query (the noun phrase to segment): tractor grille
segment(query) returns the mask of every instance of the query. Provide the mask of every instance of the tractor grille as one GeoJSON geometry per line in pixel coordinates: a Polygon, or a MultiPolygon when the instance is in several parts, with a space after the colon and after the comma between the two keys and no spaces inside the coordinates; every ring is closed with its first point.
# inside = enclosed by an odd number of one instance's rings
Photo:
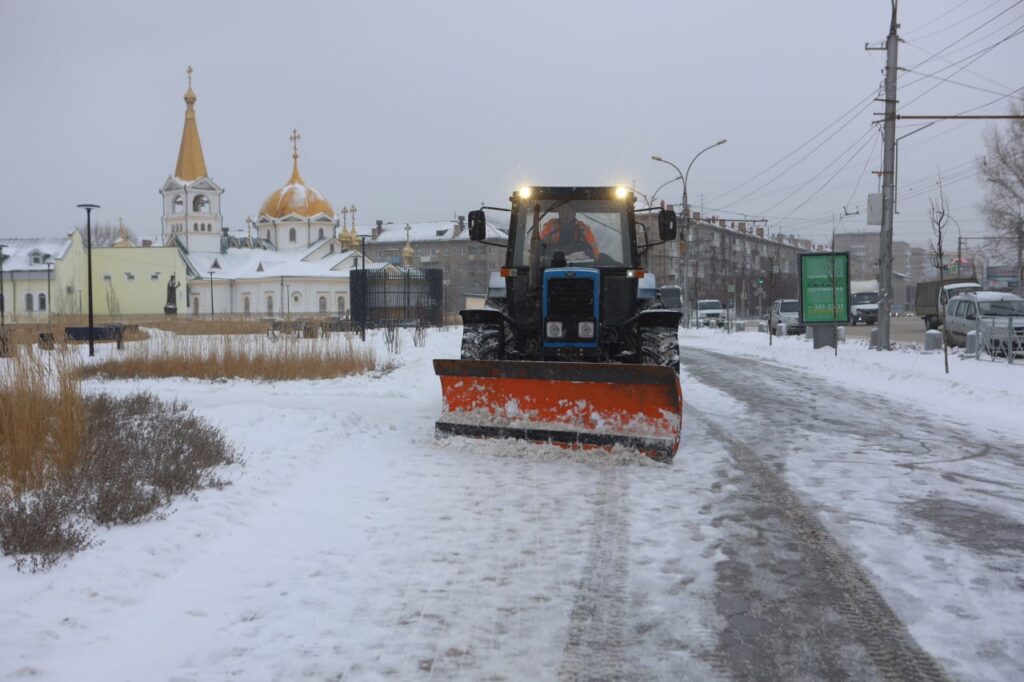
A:
{"type": "Polygon", "coordinates": [[[557,278],[548,281],[548,317],[566,316],[592,318],[594,302],[594,283],[591,279],[557,278]]]}

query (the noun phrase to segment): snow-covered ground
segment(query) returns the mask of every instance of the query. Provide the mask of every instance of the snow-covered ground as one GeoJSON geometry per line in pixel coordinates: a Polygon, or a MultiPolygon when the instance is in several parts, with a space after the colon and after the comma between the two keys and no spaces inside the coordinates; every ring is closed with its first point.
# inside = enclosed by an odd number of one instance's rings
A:
{"type": "Polygon", "coordinates": [[[783,559],[794,547],[777,547],[737,453],[764,459],[855,560],[922,647],[958,679],[1008,680],[1024,678],[1023,583],[1024,476],[1021,461],[1024,367],[951,359],[951,377],[942,374],[941,355],[873,352],[853,342],[841,346],[838,359],[798,338],[774,340],[758,333],[683,332],[686,417],[682,448],[670,467],[629,460],[607,465],[541,446],[432,437],[442,399],[430,359],[458,355],[459,331],[430,332],[427,348],[414,348],[407,336],[396,370],[382,377],[274,383],[184,381],[88,382],[89,389],[125,393],[142,389],[187,402],[224,430],[246,460],[226,472],[233,485],[176,501],[167,519],[97,532],[102,543],[45,574],[19,574],[8,564],[0,568],[0,677],[32,677],[45,680],[535,679],[573,678],[708,679],[743,675],[743,656],[788,680],[787,670],[844,670],[855,679],[861,663],[821,660],[819,668],[801,668],[800,656],[833,656],[812,638],[842,629],[846,614],[799,603],[780,605],[766,585],[800,583],[801,563],[783,559]],[[801,631],[785,620],[758,626],[757,618],[768,612],[809,619],[801,631]],[[765,564],[745,563],[748,546],[763,549],[765,564]],[[753,587],[744,603],[739,581],[753,587]]]}
{"type": "Polygon", "coordinates": [[[440,387],[429,360],[457,356],[459,332],[430,332],[427,348],[414,348],[407,337],[398,369],[382,378],[355,377],[334,381],[269,383],[184,381],[90,382],[93,389],[124,393],[142,389],[186,401],[220,427],[244,454],[245,464],[227,472],[234,484],[177,501],[167,520],[98,532],[103,544],[42,575],[30,575],[0,568],[0,674],[54,680],[247,679],[548,679],[602,668],[667,679],[704,678],[712,674],[699,655],[714,646],[713,569],[716,534],[704,505],[717,496],[706,483],[725,452],[709,441],[674,467],[653,464],[597,465],[559,449],[458,439],[436,444],[432,427],[441,409],[440,387]]]}

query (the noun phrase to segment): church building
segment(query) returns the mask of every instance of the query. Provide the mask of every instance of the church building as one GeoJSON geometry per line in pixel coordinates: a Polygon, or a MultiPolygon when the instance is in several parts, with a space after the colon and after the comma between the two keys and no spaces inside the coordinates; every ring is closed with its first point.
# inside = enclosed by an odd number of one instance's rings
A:
{"type": "Polygon", "coordinates": [[[188,67],[189,86],[185,96],[185,119],[175,173],[166,180],[160,191],[163,198],[162,232],[165,243],[177,245],[188,263],[187,312],[193,315],[241,314],[267,316],[310,315],[346,316],[350,313],[349,271],[356,267],[372,269],[395,267],[388,264],[364,263],[356,248],[354,211],[352,232],[345,225],[338,235],[339,219],[328,199],[302,179],[299,170],[298,131],[291,132],[293,168],[286,184],[272,192],[260,207],[257,218],[247,218],[247,229],[232,230],[224,226],[220,200],[225,190],[209,176],[201,146],[195,110],[196,96],[191,87],[192,67],[188,67]]]}

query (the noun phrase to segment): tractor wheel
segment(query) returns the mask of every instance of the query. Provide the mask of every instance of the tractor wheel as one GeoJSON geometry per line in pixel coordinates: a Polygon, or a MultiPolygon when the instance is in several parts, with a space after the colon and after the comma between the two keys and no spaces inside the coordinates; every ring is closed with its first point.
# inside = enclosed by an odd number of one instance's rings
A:
{"type": "Polygon", "coordinates": [[[504,344],[503,325],[485,324],[468,324],[463,327],[461,351],[461,360],[496,360],[503,358],[504,344]]]}
{"type": "Polygon", "coordinates": [[[678,329],[665,327],[648,327],[641,330],[641,360],[643,364],[665,366],[670,367],[678,372],[680,364],[678,338],[678,329]]]}

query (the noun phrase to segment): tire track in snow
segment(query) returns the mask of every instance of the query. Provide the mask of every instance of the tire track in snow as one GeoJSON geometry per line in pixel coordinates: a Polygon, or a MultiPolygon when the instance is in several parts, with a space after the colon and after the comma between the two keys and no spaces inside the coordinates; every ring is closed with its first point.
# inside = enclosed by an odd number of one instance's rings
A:
{"type": "Polygon", "coordinates": [[[618,680],[627,677],[626,657],[630,648],[627,637],[629,557],[630,547],[629,491],[630,481],[628,473],[621,465],[602,465],[599,484],[595,492],[594,513],[587,559],[574,600],[568,624],[568,635],[558,673],[559,679],[618,680]]]}

